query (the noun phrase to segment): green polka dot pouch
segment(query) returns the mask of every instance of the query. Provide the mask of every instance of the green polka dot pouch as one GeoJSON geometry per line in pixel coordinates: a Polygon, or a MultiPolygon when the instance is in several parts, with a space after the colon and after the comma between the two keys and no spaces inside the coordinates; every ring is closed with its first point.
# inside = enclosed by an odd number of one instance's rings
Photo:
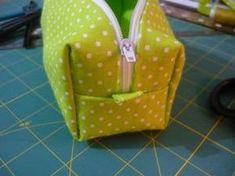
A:
{"type": "Polygon", "coordinates": [[[50,83],[63,115],[69,130],[74,137],[81,141],[99,137],[112,135],[129,132],[133,132],[145,130],[158,130],[166,128],[168,123],[177,88],[180,81],[185,61],[184,46],[176,40],[165,16],[157,0],[55,0],[45,0],[41,21],[43,32],[44,47],[43,52],[44,64],[50,83]]]}

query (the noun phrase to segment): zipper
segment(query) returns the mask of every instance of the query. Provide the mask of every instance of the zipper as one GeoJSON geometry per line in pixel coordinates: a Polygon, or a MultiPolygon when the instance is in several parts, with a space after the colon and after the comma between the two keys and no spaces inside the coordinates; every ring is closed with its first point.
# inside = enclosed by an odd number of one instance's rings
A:
{"type": "Polygon", "coordinates": [[[121,73],[120,80],[121,88],[123,92],[128,92],[130,89],[132,82],[133,73],[134,67],[135,61],[136,63],[135,45],[137,41],[138,35],[138,29],[139,29],[137,25],[140,23],[141,16],[145,6],[146,0],[138,0],[138,1],[132,15],[130,23],[129,34],[128,38],[123,39],[123,35],[118,21],[114,13],[110,7],[105,1],[106,0],[93,0],[104,12],[111,22],[114,28],[118,41],[118,43],[120,47],[122,57],[121,60],[121,73]]]}

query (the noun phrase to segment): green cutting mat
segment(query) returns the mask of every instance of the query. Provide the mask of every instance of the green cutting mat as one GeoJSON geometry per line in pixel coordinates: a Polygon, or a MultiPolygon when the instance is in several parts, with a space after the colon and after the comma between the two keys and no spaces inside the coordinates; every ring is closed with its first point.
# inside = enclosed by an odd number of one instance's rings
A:
{"type": "MultiPolygon", "coordinates": [[[[235,125],[228,120],[218,116],[210,111],[208,103],[208,96],[212,88],[220,81],[226,78],[235,77],[235,38],[228,35],[220,35],[211,37],[193,37],[181,39],[186,46],[187,60],[182,82],[178,90],[170,125],[166,130],[160,132],[156,131],[120,135],[86,142],[76,142],[70,136],[59,111],[42,66],[42,48],[27,50],[23,49],[5,50],[0,50],[0,176],[109,176],[171,176],[175,175],[194,176],[230,176],[235,174],[235,125]]],[[[171,24],[176,31],[208,30],[199,26],[170,18],[171,24]]],[[[233,107],[235,104],[235,100],[233,100],[233,107]]]]}

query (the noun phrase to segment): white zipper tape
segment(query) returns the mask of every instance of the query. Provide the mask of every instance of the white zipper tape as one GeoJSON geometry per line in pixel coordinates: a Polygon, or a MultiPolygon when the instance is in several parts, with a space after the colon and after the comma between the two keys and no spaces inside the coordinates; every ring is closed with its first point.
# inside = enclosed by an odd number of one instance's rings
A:
{"type": "Polygon", "coordinates": [[[111,22],[113,26],[116,33],[118,42],[121,50],[121,54],[126,58],[124,60],[123,57],[121,62],[122,62],[121,66],[122,74],[120,78],[121,80],[122,91],[126,92],[129,91],[132,82],[133,72],[133,68],[136,61],[135,51],[134,50],[134,46],[136,42],[138,37],[138,33],[140,21],[146,2],[146,0],[138,0],[131,19],[129,33],[128,39],[123,39],[123,35],[118,21],[114,13],[111,9],[109,5],[104,1],[106,0],[93,0],[104,12],[111,22]]]}

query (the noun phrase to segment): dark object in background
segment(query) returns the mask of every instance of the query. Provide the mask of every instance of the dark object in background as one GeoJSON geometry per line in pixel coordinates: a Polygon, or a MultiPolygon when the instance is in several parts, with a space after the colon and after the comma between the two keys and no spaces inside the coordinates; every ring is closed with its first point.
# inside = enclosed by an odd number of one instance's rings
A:
{"type": "Polygon", "coordinates": [[[217,113],[224,116],[225,117],[232,118],[232,120],[235,120],[235,109],[230,109],[223,104],[222,101],[223,94],[229,91],[235,92],[235,78],[229,78],[231,79],[227,79],[218,84],[212,91],[210,95],[210,100],[211,108],[217,113]]]}
{"type": "Polygon", "coordinates": [[[24,47],[26,48],[30,48],[33,46],[33,42],[34,36],[33,38],[32,33],[37,26],[39,26],[39,22],[41,14],[41,9],[39,8],[38,7],[36,2],[32,1],[30,1],[29,5],[22,8],[24,13],[19,15],[20,16],[13,16],[13,18],[8,20],[0,25],[0,43],[1,43],[7,40],[11,37],[15,35],[13,34],[18,32],[19,31],[23,31],[20,29],[25,28],[24,33],[24,47]]]}

